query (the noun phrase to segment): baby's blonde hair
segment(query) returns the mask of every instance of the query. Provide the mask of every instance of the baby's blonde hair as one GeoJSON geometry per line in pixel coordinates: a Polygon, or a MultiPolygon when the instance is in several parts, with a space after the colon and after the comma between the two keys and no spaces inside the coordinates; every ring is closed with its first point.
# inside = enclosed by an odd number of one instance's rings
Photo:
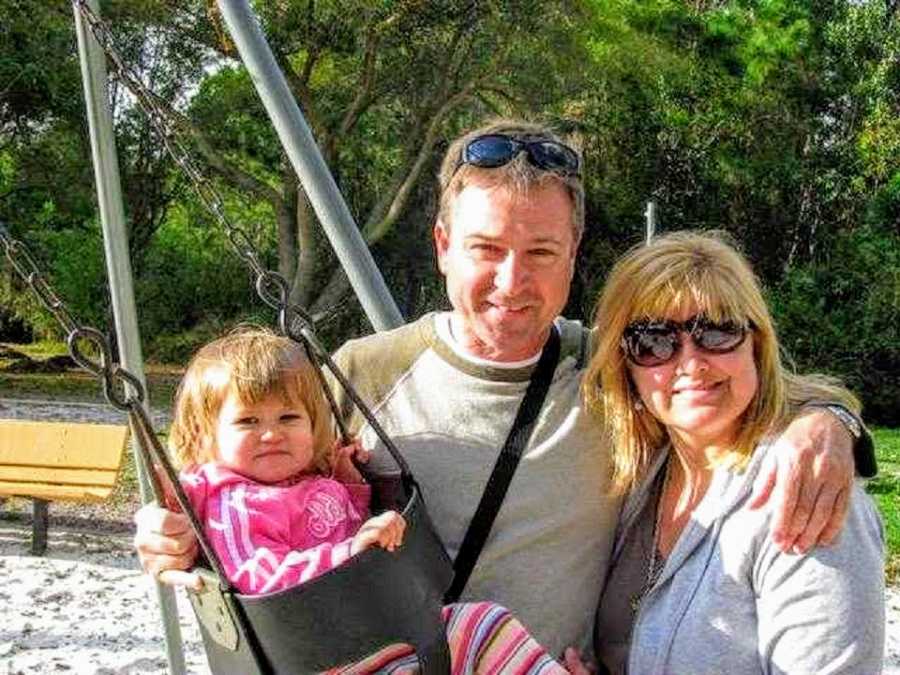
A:
{"type": "Polygon", "coordinates": [[[180,466],[205,463],[216,459],[215,432],[219,414],[226,397],[232,393],[243,405],[253,405],[273,394],[292,404],[302,404],[310,416],[314,450],[312,470],[322,473],[330,473],[330,459],[334,436],[331,411],[316,370],[302,346],[269,330],[255,327],[243,327],[200,348],[192,358],[178,389],[168,444],[175,462],[180,466]]]}

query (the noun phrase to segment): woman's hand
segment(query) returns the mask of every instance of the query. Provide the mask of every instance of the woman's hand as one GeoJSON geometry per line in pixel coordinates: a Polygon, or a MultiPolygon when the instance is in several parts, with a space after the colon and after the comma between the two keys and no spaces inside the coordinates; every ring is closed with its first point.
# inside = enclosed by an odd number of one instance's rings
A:
{"type": "Polygon", "coordinates": [[[395,551],[402,543],[406,525],[405,519],[396,511],[387,511],[366,521],[354,537],[351,544],[351,555],[355,555],[360,552],[376,545],[391,552],[395,551]]]}
{"type": "Polygon", "coordinates": [[[573,647],[568,647],[564,652],[564,665],[567,670],[574,675],[596,675],[598,669],[592,664],[587,664],[582,661],[579,651],[573,647]]]}

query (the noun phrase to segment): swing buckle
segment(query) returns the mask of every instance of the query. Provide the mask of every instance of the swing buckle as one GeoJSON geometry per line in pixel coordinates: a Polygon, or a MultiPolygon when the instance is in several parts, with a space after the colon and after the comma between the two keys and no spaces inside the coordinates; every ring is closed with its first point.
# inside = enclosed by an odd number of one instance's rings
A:
{"type": "Polygon", "coordinates": [[[212,571],[196,567],[193,571],[199,574],[203,581],[203,587],[200,591],[188,590],[188,597],[193,607],[198,620],[212,639],[223,647],[231,651],[237,651],[239,635],[232,608],[221,588],[218,578],[212,571]]]}

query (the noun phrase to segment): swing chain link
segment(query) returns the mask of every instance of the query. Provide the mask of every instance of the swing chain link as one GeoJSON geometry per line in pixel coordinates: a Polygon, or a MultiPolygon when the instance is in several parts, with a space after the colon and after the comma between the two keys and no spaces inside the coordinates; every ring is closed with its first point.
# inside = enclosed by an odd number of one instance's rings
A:
{"type": "Polygon", "coordinates": [[[125,85],[143,110],[167,149],[173,161],[188,178],[205,207],[221,225],[235,251],[250,267],[258,277],[267,271],[260,262],[258,254],[247,233],[229,220],[225,212],[224,201],[208,177],[194,160],[192,155],[181,139],[186,133],[181,128],[190,125],[188,121],[180,119],[161,104],[159,97],[145,86],[138,75],[125,61],[115,44],[115,40],[108,24],[88,6],[86,0],[72,0],[75,6],[82,16],[94,37],[106,55],[116,77],[125,85]]]}
{"type": "Polygon", "coordinates": [[[134,406],[140,406],[144,399],[144,389],[139,379],[116,363],[113,358],[110,343],[106,335],[91,327],[80,327],[69,333],[66,340],[71,357],[81,367],[91,373],[101,381],[104,396],[112,406],[122,411],[129,411],[134,406]],[[98,355],[98,360],[93,360],[84,353],[82,345],[90,345],[98,355]],[[132,394],[127,393],[126,383],[134,389],[132,394]]]}
{"type": "Polygon", "coordinates": [[[280,328],[285,335],[296,340],[313,330],[314,322],[310,314],[298,305],[289,301],[289,284],[282,275],[262,265],[256,248],[247,232],[230,221],[225,212],[224,201],[208,177],[198,165],[181,139],[185,133],[181,128],[189,124],[179,119],[159,102],[158,97],[145,87],[138,76],[122,57],[117,48],[109,25],[88,6],[86,0],[73,0],[99,44],[108,57],[115,74],[135,98],[162,139],[174,162],[188,178],[206,208],[220,224],[233,248],[241,259],[250,267],[256,278],[255,285],[258,295],[267,305],[278,313],[280,328]]]}
{"type": "Polygon", "coordinates": [[[66,332],[66,341],[71,358],[82,368],[97,377],[101,382],[104,395],[111,405],[120,410],[129,410],[132,406],[142,404],[144,397],[144,389],[139,379],[113,361],[110,342],[104,334],[93,328],[80,325],[47,280],[24,243],[12,237],[6,227],[0,222],[0,242],[3,246],[6,257],[19,275],[66,332]],[[84,348],[89,344],[99,356],[97,360],[90,359],[84,348]],[[131,394],[126,393],[126,382],[133,389],[131,394]]]}
{"type": "Polygon", "coordinates": [[[36,262],[25,245],[20,241],[12,237],[6,227],[0,222],[0,241],[3,245],[6,257],[20,276],[35,294],[44,306],[56,319],[65,330],[68,335],[78,329],[79,325],[63,302],[46,280],[36,262]]]}

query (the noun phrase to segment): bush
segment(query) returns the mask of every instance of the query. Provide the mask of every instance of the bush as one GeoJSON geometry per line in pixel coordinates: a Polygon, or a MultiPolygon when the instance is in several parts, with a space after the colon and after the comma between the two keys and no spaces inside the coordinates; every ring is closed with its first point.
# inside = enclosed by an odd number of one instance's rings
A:
{"type": "Polygon", "coordinates": [[[782,343],[800,371],[826,372],[841,377],[862,400],[866,421],[890,426],[900,426],[900,236],[867,227],[839,236],[832,249],[828,260],[792,269],[770,295],[782,343]]]}
{"type": "MultiPolygon", "coordinates": [[[[25,243],[46,283],[52,288],[77,322],[105,331],[109,306],[101,235],[96,224],[87,227],[56,231],[40,230],[32,232],[25,243]]],[[[43,306],[29,286],[10,270],[9,275],[0,280],[0,303],[4,307],[0,319],[0,330],[8,340],[18,336],[35,339],[59,339],[65,337],[65,332],[51,313],[43,306]]]]}
{"type": "Polygon", "coordinates": [[[141,272],[135,287],[142,333],[146,342],[154,342],[159,333],[177,334],[190,330],[206,321],[215,322],[218,317],[229,317],[245,313],[251,308],[254,292],[243,263],[228,249],[219,233],[188,222],[190,218],[177,210],[156,234],[143,258],[141,272]]]}
{"type": "Polygon", "coordinates": [[[147,341],[145,358],[149,361],[168,364],[186,364],[190,358],[200,347],[225,333],[226,329],[223,323],[216,319],[201,322],[192,329],[174,334],[160,334],[147,341]]]}
{"type": "Polygon", "coordinates": [[[0,306],[0,341],[19,343],[25,343],[30,342],[33,338],[33,332],[30,325],[24,320],[5,307],[0,306]]]}

